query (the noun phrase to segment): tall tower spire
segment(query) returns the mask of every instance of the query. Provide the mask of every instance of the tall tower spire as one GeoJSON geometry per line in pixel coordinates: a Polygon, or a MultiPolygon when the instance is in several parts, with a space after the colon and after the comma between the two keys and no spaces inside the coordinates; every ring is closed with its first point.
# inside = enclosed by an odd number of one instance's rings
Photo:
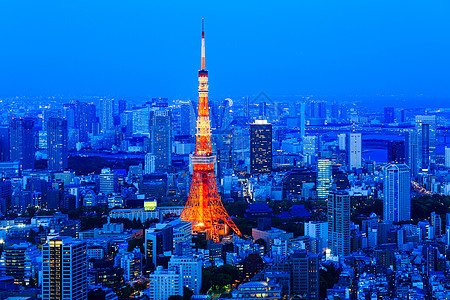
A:
{"type": "Polygon", "coordinates": [[[199,95],[197,125],[196,126],[196,143],[195,152],[191,159],[193,167],[193,173],[188,200],[180,217],[183,221],[192,222],[192,234],[206,234],[207,238],[219,243],[221,235],[226,234],[227,230],[227,224],[236,234],[241,235],[239,230],[234,223],[224,208],[219,195],[216,182],[214,170],[214,165],[216,161],[216,157],[212,155],[211,136],[211,129],[209,115],[208,90],[208,72],[205,68],[204,20],[202,18],[202,39],[201,66],[198,77],[199,84],[198,89],[199,95]]]}
{"type": "Polygon", "coordinates": [[[204,30],[204,20],[202,17],[202,40],[201,57],[201,70],[205,70],[205,47],[204,30]]]}

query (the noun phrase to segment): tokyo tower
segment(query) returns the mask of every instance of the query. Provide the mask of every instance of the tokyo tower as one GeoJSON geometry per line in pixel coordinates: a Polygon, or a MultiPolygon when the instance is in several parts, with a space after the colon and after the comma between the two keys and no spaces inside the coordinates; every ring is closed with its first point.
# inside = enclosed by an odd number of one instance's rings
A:
{"type": "Polygon", "coordinates": [[[215,243],[220,241],[220,235],[225,234],[227,224],[236,234],[241,235],[239,230],[230,217],[223,206],[218,192],[214,170],[214,165],[216,161],[216,157],[212,155],[211,138],[211,131],[209,114],[208,93],[208,72],[205,68],[205,55],[204,22],[202,18],[201,69],[198,76],[199,84],[198,90],[199,94],[198,113],[196,128],[196,143],[194,155],[191,157],[193,166],[193,173],[188,200],[180,217],[183,221],[192,222],[192,234],[206,233],[208,239],[212,239],[215,243]]]}

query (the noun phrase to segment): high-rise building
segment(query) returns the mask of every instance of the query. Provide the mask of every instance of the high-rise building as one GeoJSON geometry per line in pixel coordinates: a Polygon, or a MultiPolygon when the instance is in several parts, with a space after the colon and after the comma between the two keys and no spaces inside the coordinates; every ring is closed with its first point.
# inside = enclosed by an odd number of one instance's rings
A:
{"type": "Polygon", "coordinates": [[[410,168],[404,164],[389,164],[384,167],[383,172],[384,173],[383,190],[384,199],[383,204],[383,216],[385,221],[390,221],[394,222],[411,220],[411,197],[410,168]]]}
{"type": "Polygon", "coordinates": [[[202,263],[201,259],[191,256],[172,256],[168,264],[168,268],[173,270],[177,270],[181,273],[182,281],[182,286],[188,288],[193,291],[195,295],[199,294],[202,284],[202,263]]]}
{"type": "Polygon", "coordinates": [[[19,165],[21,170],[30,169],[34,169],[35,157],[35,133],[34,120],[30,118],[13,118],[10,123],[10,160],[15,161],[19,161],[19,165]]]}
{"type": "Polygon", "coordinates": [[[348,158],[348,164],[347,162],[348,167],[350,170],[362,168],[362,138],[360,133],[349,133],[347,137],[346,149],[348,158]]]}
{"type": "Polygon", "coordinates": [[[403,141],[388,141],[388,146],[387,144],[388,150],[388,162],[399,163],[405,163],[405,142],[403,141]]]}
{"type": "Polygon", "coordinates": [[[67,169],[68,165],[68,129],[67,120],[58,118],[49,118],[47,126],[47,140],[48,162],[48,170],[63,170],[67,169]]]}
{"type": "Polygon", "coordinates": [[[99,192],[104,194],[105,195],[112,194],[118,192],[118,180],[117,173],[108,168],[105,168],[101,170],[101,174],[99,176],[99,192]]]}
{"type": "Polygon", "coordinates": [[[318,147],[318,137],[316,136],[305,136],[303,139],[303,154],[305,155],[309,155],[313,156],[317,153],[318,147]]]}
{"type": "Polygon", "coordinates": [[[255,122],[250,125],[250,151],[251,169],[251,173],[254,174],[270,173],[272,170],[272,124],[268,124],[266,120],[255,120],[255,122]]]}
{"type": "Polygon", "coordinates": [[[155,162],[155,155],[151,154],[152,153],[148,153],[145,155],[144,168],[144,174],[149,174],[154,173],[156,169],[155,162]]]}
{"type": "Polygon", "coordinates": [[[114,124],[114,100],[112,99],[101,99],[100,102],[100,115],[101,131],[104,132],[113,128],[114,124]]]}
{"type": "Polygon", "coordinates": [[[4,248],[0,261],[0,276],[9,276],[13,277],[16,284],[22,284],[29,285],[31,280],[36,279],[38,271],[38,263],[36,259],[40,254],[38,248],[30,243],[26,242],[21,243],[9,245],[4,248]]]}
{"type": "Polygon", "coordinates": [[[294,253],[292,256],[292,271],[291,276],[292,284],[291,291],[294,296],[301,296],[301,299],[314,300],[319,300],[319,258],[317,254],[311,254],[306,252],[305,250],[294,253]]]}
{"type": "Polygon", "coordinates": [[[439,237],[442,235],[441,230],[442,222],[441,224],[441,219],[440,215],[433,212],[431,213],[431,219],[430,217],[431,222],[430,222],[432,227],[433,227],[435,237],[439,237]]]}
{"type": "Polygon", "coordinates": [[[300,125],[300,134],[302,138],[302,140],[305,136],[306,118],[305,113],[306,115],[306,104],[302,102],[300,105],[300,121],[299,119],[300,125]]]}
{"type": "Polygon", "coordinates": [[[418,175],[419,167],[418,156],[419,158],[418,151],[418,136],[417,132],[413,131],[406,131],[405,134],[405,163],[410,167],[412,176],[415,177],[418,175]]]}
{"type": "Polygon", "coordinates": [[[318,161],[317,172],[317,197],[320,199],[324,199],[328,198],[328,194],[331,188],[333,180],[332,175],[332,168],[331,161],[327,159],[319,159],[318,161]]]}
{"type": "Polygon", "coordinates": [[[67,237],[62,236],[50,239],[42,248],[43,265],[42,290],[42,300],[61,300],[65,299],[78,300],[87,300],[87,247],[85,241],[77,240],[67,237]]]}
{"type": "Polygon", "coordinates": [[[186,103],[182,103],[180,106],[180,134],[183,135],[187,135],[191,136],[195,134],[195,114],[193,106],[191,101],[190,101],[186,103]]]}
{"type": "Polygon", "coordinates": [[[119,115],[123,112],[127,110],[127,105],[126,100],[122,99],[121,98],[118,102],[118,113],[119,115]]]}
{"type": "Polygon", "coordinates": [[[94,132],[94,125],[96,122],[96,108],[95,104],[91,103],[80,102],[76,102],[75,126],[75,127],[79,129],[79,142],[89,142],[89,134],[94,132]]]}
{"type": "Polygon", "coordinates": [[[308,221],[310,222],[305,222],[304,226],[304,235],[307,236],[318,239],[319,241],[319,250],[323,252],[324,251],[325,251],[327,247],[328,233],[328,222],[322,221],[308,221]]]}
{"type": "Polygon", "coordinates": [[[4,162],[5,161],[9,161],[10,155],[10,143],[9,128],[7,127],[0,127],[0,161],[4,162]]]}
{"type": "Polygon", "coordinates": [[[450,168],[450,147],[445,147],[445,166],[446,168],[450,168]]]}
{"type": "Polygon", "coordinates": [[[418,165],[421,170],[429,170],[432,164],[436,162],[436,115],[417,115],[415,118],[416,130],[418,137],[417,143],[418,149],[418,165]]]}
{"type": "Polygon", "coordinates": [[[338,144],[339,150],[344,151],[346,150],[346,139],[347,135],[344,133],[340,133],[342,134],[338,134],[338,144]]]}
{"type": "Polygon", "coordinates": [[[344,256],[350,254],[350,197],[348,192],[338,191],[334,191],[329,193],[328,204],[328,247],[331,251],[331,254],[335,256],[344,256]]]}
{"type": "Polygon", "coordinates": [[[150,111],[150,123],[151,145],[151,152],[155,157],[155,168],[158,172],[167,170],[172,163],[172,134],[171,111],[166,108],[158,108],[150,111]]]}
{"type": "Polygon", "coordinates": [[[395,112],[394,107],[385,107],[384,110],[384,123],[394,123],[395,121],[395,112]]]}

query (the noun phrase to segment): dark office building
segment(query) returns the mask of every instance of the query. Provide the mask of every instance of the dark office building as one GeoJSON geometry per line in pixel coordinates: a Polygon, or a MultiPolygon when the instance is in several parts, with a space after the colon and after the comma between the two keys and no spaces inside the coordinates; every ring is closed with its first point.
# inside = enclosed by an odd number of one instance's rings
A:
{"type": "Polygon", "coordinates": [[[79,142],[89,142],[89,134],[94,132],[96,119],[96,107],[93,103],[77,102],[76,105],[75,123],[75,127],[79,129],[79,142]]]}
{"type": "Polygon", "coordinates": [[[35,129],[34,127],[35,123],[34,119],[28,118],[13,118],[10,123],[10,161],[19,161],[19,165],[21,170],[30,169],[34,169],[35,157],[35,129]]]}
{"type": "Polygon", "coordinates": [[[167,196],[167,190],[168,186],[167,181],[167,174],[155,173],[153,174],[144,175],[142,180],[139,184],[139,190],[141,194],[145,194],[146,198],[156,198],[158,199],[167,196]]]}
{"type": "Polygon", "coordinates": [[[272,170],[272,125],[265,120],[256,120],[255,123],[250,126],[251,131],[250,142],[250,147],[251,173],[254,174],[270,173],[272,170]]]}
{"type": "Polygon", "coordinates": [[[0,127],[0,161],[9,161],[10,155],[10,147],[9,128],[7,127],[0,127]]]}
{"type": "Polygon", "coordinates": [[[395,121],[395,112],[394,107],[385,107],[384,110],[384,123],[394,123],[395,121]]]}
{"type": "Polygon", "coordinates": [[[405,142],[401,141],[389,141],[388,144],[388,162],[401,163],[405,163],[405,142]]]}
{"type": "Polygon", "coordinates": [[[303,183],[315,183],[316,181],[317,173],[309,169],[305,168],[300,168],[291,170],[287,173],[283,179],[282,183],[283,187],[283,198],[290,194],[294,194],[301,195],[302,191],[303,183]]]}
{"type": "Polygon", "coordinates": [[[126,100],[122,99],[118,101],[118,114],[120,114],[126,110],[126,100]]]}
{"type": "Polygon", "coordinates": [[[48,161],[48,170],[63,170],[67,169],[68,165],[68,135],[67,120],[62,119],[58,118],[50,118],[47,125],[47,139],[48,161]]]}
{"type": "Polygon", "coordinates": [[[150,112],[150,130],[151,148],[151,152],[155,157],[155,167],[157,171],[165,171],[171,166],[172,162],[172,120],[171,122],[172,115],[170,110],[162,107],[160,109],[156,110],[150,112]]]}

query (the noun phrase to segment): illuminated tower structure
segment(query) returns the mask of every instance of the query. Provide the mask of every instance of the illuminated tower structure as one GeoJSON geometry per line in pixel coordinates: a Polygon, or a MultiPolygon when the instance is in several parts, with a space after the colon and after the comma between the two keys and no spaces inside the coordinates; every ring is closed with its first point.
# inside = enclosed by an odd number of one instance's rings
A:
{"type": "Polygon", "coordinates": [[[207,238],[219,242],[221,234],[226,233],[226,224],[237,234],[242,235],[230,217],[223,206],[217,188],[214,170],[214,165],[217,158],[212,155],[211,138],[211,131],[209,114],[208,93],[208,72],[205,68],[205,46],[203,20],[202,21],[201,71],[199,69],[199,94],[198,113],[196,129],[196,141],[195,152],[192,157],[193,173],[188,200],[181,215],[182,221],[192,222],[192,230],[193,234],[206,234],[207,238]]]}

